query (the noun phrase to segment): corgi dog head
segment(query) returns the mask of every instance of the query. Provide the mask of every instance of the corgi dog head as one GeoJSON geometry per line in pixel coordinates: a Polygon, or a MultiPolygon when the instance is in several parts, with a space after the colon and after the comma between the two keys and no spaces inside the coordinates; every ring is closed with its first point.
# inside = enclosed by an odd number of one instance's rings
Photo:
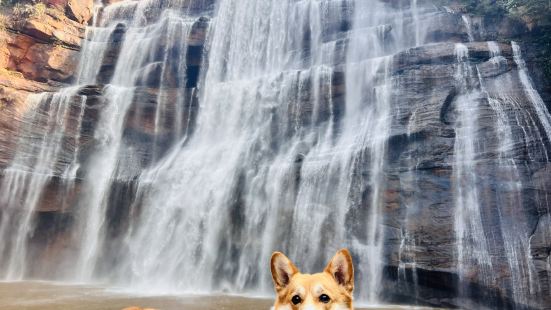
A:
{"type": "Polygon", "coordinates": [[[285,255],[279,252],[274,252],[271,258],[271,271],[275,288],[277,295],[273,310],[352,310],[353,291],[354,285],[354,275],[352,259],[348,250],[342,249],[336,253],[323,272],[314,274],[301,274],[298,269],[285,255]]]}

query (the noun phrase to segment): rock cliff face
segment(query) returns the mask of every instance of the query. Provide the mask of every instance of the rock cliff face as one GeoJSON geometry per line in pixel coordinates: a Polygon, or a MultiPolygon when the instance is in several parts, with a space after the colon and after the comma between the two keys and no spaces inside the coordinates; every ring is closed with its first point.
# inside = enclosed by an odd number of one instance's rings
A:
{"type": "MultiPolygon", "coordinates": [[[[529,243],[527,255],[535,268],[527,272],[538,278],[543,300],[548,291],[548,255],[535,254],[549,250],[549,240],[539,223],[548,219],[549,207],[546,201],[551,193],[548,187],[549,177],[545,175],[548,168],[549,139],[529,138],[523,141],[508,141],[507,152],[514,160],[502,160],[504,144],[502,135],[507,134],[496,123],[501,108],[508,117],[503,120],[512,126],[510,136],[515,137],[524,136],[523,130],[529,126],[523,119],[509,120],[514,110],[535,112],[525,99],[520,99],[526,95],[510,44],[490,45],[486,42],[465,43],[470,63],[477,63],[478,77],[476,83],[480,83],[484,91],[470,95],[469,99],[478,102],[477,108],[467,116],[474,119],[478,125],[470,135],[475,135],[473,146],[476,150],[472,165],[474,175],[466,180],[459,180],[457,175],[458,137],[457,123],[462,121],[461,106],[465,99],[457,87],[456,47],[449,43],[420,47],[398,56],[396,79],[401,87],[398,103],[400,110],[393,126],[393,135],[389,142],[389,168],[386,175],[389,186],[385,192],[385,222],[387,226],[386,260],[390,262],[389,279],[421,282],[414,294],[432,294],[423,291],[423,287],[433,287],[437,290],[446,289],[462,289],[452,286],[447,288],[442,282],[455,283],[454,272],[459,266],[451,259],[457,255],[456,231],[459,214],[450,205],[457,205],[458,182],[476,182],[472,187],[466,184],[459,185],[477,197],[460,206],[466,209],[478,204],[480,208],[480,219],[467,221],[467,231],[478,225],[484,233],[468,238],[480,238],[493,234],[502,236],[498,238],[487,237],[490,243],[477,245],[488,249],[469,249],[464,280],[470,283],[464,289],[473,299],[488,300],[490,307],[514,307],[515,287],[508,287],[501,279],[516,277],[507,267],[507,257],[518,250],[504,239],[508,238],[504,231],[510,229],[525,242],[529,243]],[[498,66],[491,49],[500,49],[498,66]],[[484,280],[484,272],[491,272],[493,281],[484,280]],[[494,304],[496,296],[500,299],[503,304],[494,304]],[[504,101],[497,105],[494,97],[504,101]],[[417,272],[418,278],[411,278],[417,272]]],[[[405,290],[412,294],[411,287],[405,290]]]]}
{"type": "Polygon", "coordinates": [[[356,1],[328,1],[329,8],[307,9],[296,4],[295,16],[283,25],[275,7],[247,15],[248,5],[225,0],[215,13],[213,1],[106,1],[96,12],[91,1],[50,0],[49,9],[39,15],[30,14],[24,19],[7,19],[0,47],[0,193],[14,197],[0,200],[0,237],[10,236],[0,263],[0,276],[90,280],[100,278],[125,284],[182,285],[173,277],[198,274],[207,290],[262,290],[267,278],[263,268],[271,249],[287,250],[312,269],[336,246],[349,245],[358,263],[359,299],[472,308],[542,308],[551,305],[551,202],[551,149],[548,104],[549,83],[538,68],[537,46],[521,47],[510,40],[529,30],[507,19],[498,24],[433,6],[426,1],[377,1],[369,10],[356,1]],[[369,133],[350,141],[343,138],[347,131],[369,133]],[[32,195],[16,186],[31,184],[40,191],[32,195]],[[85,30],[95,11],[97,25],[85,30]],[[26,167],[32,154],[41,158],[26,167]],[[318,13],[321,17],[318,24],[309,19],[318,13]]]}
{"type": "Polygon", "coordinates": [[[79,52],[85,33],[85,27],[92,17],[93,1],[51,1],[47,10],[39,14],[35,12],[16,12],[11,8],[4,8],[2,12],[2,27],[0,31],[0,65],[1,69],[0,78],[1,107],[0,122],[3,129],[0,137],[3,147],[0,156],[0,167],[4,168],[10,160],[15,148],[16,134],[22,120],[22,116],[31,109],[26,103],[26,99],[29,94],[54,91],[71,82],[77,69],[79,61],[79,52]]]}

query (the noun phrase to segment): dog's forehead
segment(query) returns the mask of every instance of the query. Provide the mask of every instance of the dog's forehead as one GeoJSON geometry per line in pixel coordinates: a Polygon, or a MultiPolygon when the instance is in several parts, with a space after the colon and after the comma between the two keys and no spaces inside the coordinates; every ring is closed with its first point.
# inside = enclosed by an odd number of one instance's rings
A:
{"type": "Polygon", "coordinates": [[[295,285],[295,289],[300,291],[300,293],[312,293],[318,295],[326,291],[335,289],[338,285],[333,278],[329,275],[325,273],[319,273],[315,274],[298,274],[293,277],[292,281],[295,285]]]}

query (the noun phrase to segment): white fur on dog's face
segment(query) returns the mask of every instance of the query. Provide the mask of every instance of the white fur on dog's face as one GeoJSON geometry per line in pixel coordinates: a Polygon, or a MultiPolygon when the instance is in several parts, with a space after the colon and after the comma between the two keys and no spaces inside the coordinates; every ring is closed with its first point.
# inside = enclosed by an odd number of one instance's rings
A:
{"type": "Polygon", "coordinates": [[[350,254],[347,250],[343,249],[336,254],[322,273],[312,274],[301,274],[289,259],[281,253],[277,252],[272,255],[271,266],[272,274],[277,295],[276,301],[273,308],[275,310],[353,310],[352,295],[354,285],[353,274],[353,266],[350,254]]]}

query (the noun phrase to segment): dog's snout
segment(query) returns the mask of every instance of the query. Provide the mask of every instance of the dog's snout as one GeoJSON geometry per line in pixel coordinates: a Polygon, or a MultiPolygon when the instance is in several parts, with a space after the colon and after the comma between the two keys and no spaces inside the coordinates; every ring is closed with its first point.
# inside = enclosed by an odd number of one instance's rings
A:
{"type": "Polygon", "coordinates": [[[316,305],[310,304],[306,304],[300,309],[303,310],[318,310],[320,309],[315,306],[316,305]]]}

